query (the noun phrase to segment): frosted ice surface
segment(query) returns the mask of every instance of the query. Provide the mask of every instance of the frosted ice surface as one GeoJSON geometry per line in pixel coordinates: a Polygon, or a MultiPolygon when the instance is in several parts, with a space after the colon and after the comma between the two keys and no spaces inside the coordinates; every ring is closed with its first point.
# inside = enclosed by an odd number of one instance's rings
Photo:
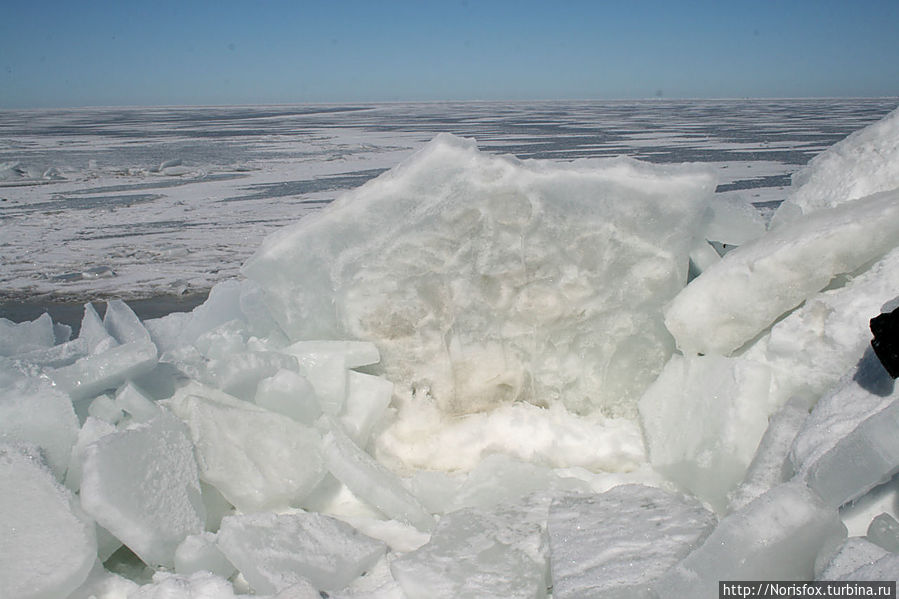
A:
{"type": "Polygon", "coordinates": [[[432,530],[435,519],[403,484],[399,477],[357,446],[347,435],[335,421],[327,421],[328,431],[324,436],[322,449],[328,470],[358,497],[390,518],[406,522],[424,531],[432,530]]]}
{"type": "Polygon", "coordinates": [[[889,553],[872,563],[863,565],[851,573],[846,575],[841,578],[843,580],[866,581],[895,581],[899,584],[899,554],[889,553]]]}
{"type": "Polygon", "coordinates": [[[48,385],[34,379],[16,377],[0,385],[0,440],[23,441],[40,446],[45,459],[56,477],[62,481],[69,463],[71,451],[77,439],[79,424],[69,397],[48,385]]]}
{"type": "Polygon", "coordinates": [[[294,371],[286,369],[281,369],[271,376],[260,381],[257,387],[254,398],[256,404],[267,409],[284,415],[304,424],[313,424],[321,414],[321,409],[316,398],[314,389],[306,378],[294,371]]]}
{"type": "Polygon", "coordinates": [[[809,414],[803,399],[798,397],[791,400],[773,415],[741,483],[728,497],[728,511],[734,511],[741,508],[773,487],[790,479],[794,472],[789,457],[790,450],[797,433],[809,414]]]}
{"type": "Polygon", "coordinates": [[[660,319],[661,307],[685,284],[690,250],[715,181],[710,174],[695,167],[654,166],[624,159],[563,163],[518,160],[479,153],[473,142],[442,134],[405,163],[336,201],[324,210],[270,236],[244,267],[245,274],[263,288],[271,312],[291,339],[350,338],[375,342],[382,353],[382,370],[402,394],[433,398],[445,412],[468,413],[519,400],[545,405],[559,400],[576,411],[634,416],[636,398],[659,371],[672,350],[672,342],[660,319]]]}
{"type": "Polygon", "coordinates": [[[726,507],[727,495],[742,479],[768,426],[768,409],[767,401],[770,379],[768,366],[750,361],[710,355],[706,356],[673,356],[659,377],[646,392],[639,405],[651,463],[654,467],[680,486],[708,502],[718,511],[726,507]]]}
{"type": "Polygon", "coordinates": [[[609,597],[632,598],[652,597],[651,584],[701,543],[717,524],[717,517],[694,499],[643,485],[621,485],[599,495],[562,497],[552,502],[549,512],[548,532],[550,545],[553,594],[554,599],[596,599],[609,597]]]}
{"type": "Polygon", "coordinates": [[[727,254],[684,288],[665,309],[665,323],[677,341],[678,347],[685,353],[730,354],[772,325],[777,318],[825,288],[838,275],[851,273],[882,257],[899,243],[899,190],[870,196],[814,213],[786,226],[769,231],[766,235],[727,254]]]}
{"type": "Polygon", "coordinates": [[[893,553],[899,553],[899,524],[894,517],[887,513],[881,513],[872,520],[867,530],[866,538],[876,544],[893,553]]]}
{"type": "Polygon", "coordinates": [[[187,535],[202,532],[205,520],[205,512],[200,493],[197,467],[191,443],[184,425],[170,413],[163,413],[153,420],[130,429],[106,435],[85,449],[80,495],[83,508],[150,566],[174,567],[174,550],[187,535]]]}
{"type": "Polygon", "coordinates": [[[31,322],[15,323],[5,318],[0,318],[0,356],[12,356],[51,347],[56,343],[52,320],[47,312],[31,322]]]}
{"type": "Polygon", "coordinates": [[[68,596],[67,599],[125,599],[138,589],[138,585],[134,582],[114,573],[105,570],[101,562],[97,560],[84,583],[68,596]]]}
{"type": "Polygon", "coordinates": [[[177,574],[188,575],[201,571],[208,571],[227,579],[236,572],[236,568],[231,564],[218,547],[216,535],[210,532],[203,532],[199,534],[188,535],[177,547],[174,556],[174,567],[177,574]]]}
{"type": "Polygon", "coordinates": [[[870,349],[858,363],[857,367],[844,376],[836,386],[818,401],[796,436],[791,449],[790,458],[796,472],[805,478],[810,467],[861,424],[865,420],[899,399],[894,383],[870,349]]]}
{"type": "Polygon", "coordinates": [[[85,581],[96,559],[97,548],[93,522],[82,513],[71,493],[60,485],[42,462],[36,449],[20,444],[2,443],[0,448],[0,494],[0,596],[19,599],[56,599],[67,596],[85,581]]]}
{"type": "Polygon", "coordinates": [[[841,579],[862,567],[873,563],[889,553],[882,548],[862,537],[850,537],[844,541],[823,566],[815,578],[819,580],[837,580],[841,579]]]}
{"type": "Polygon", "coordinates": [[[766,232],[766,224],[758,209],[749,202],[740,198],[724,197],[716,197],[709,207],[711,217],[703,230],[703,236],[710,241],[715,241],[729,245],[738,246],[760,237],[766,232]]]}
{"type": "Polygon", "coordinates": [[[86,449],[89,445],[106,435],[116,432],[115,425],[99,418],[88,416],[78,432],[77,441],[71,449],[71,454],[68,468],[65,474],[65,485],[73,491],[77,491],[80,487],[82,478],[82,466],[86,449]]]}
{"type": "Polygon", "coordinates": [[[889,480],[899,469],[899,401],[894,400],[883,409],[864,420],[851,432],[842,438],[828,451],[808,467],[808,485],[822,496],[826,502],[836,507],[859,497],[876,486],[889,480]]]}
{"type": "Polygon", "coordinates": [[[256,593],[275,593],[304,580],[321,590],[334,591],[342,589],[376,563],[385,552],[385,545],[360,533],[347,524],[322,514],[298,512],[282,514],[266,513],[225,517],[218,533],[218,545],[230,562],[236,566],[256,593]]]}
{"type": "Polygon", "coordinates": [[[819,554],[829,555],[846,536],[846,528],[840,521],[838,513],[802,483],[788,482],[775,487],[741,509],[726,516],[706,539],[703,544],[661,577],[655,587],[661,597],[698,598],[713,596],[717,589],[719,580],[810,580],[814,573],[814,565],[819,554]]]}
{"type": "Polygon", "coordinates": [[[59,368],[49,374],[58,388],[68,393],[73,400],[90,398],[104,391],[117,388],[128,379],[138,377],[152,371],[157,363],[157,349],[152,342],[131,342],[112,347],[104,351],[86,356],[71,365],[59,368]]]}
{"type": "Polygon", "coordinates": [[[107,330],[92,303],[87,303],[84,307],[84,314],[82,318],[79,334],[79,338],[86,341],[90,354],[101,353],[118,344],[118,343],[107,330]]]}
{"type": "Polygon", "coordinates": [[[349,437],[358,445],[364,448],[368,442],[374,427],[384,414],[392,398],[393,384],[384,378],[349,370],[347,377],[347,394],[344,408],[338,420],[349,437]]]}
{"type": "Polygon", "coordinates": [[[137,316],[124,301],[116,299],[107,302],[107,306],[103,321],[104,326],[107,331],[119,344],[133,343],[144,343],[151,342],[150,335],[137,316]]]}
{"type": "Polygon", "coordinates": [[[375,345],[367,342],[351,341],[300,341],[286,348],[284,352],[296,357],[301,372],[309,381],[314,389],[322,410],[329,415],[337,415],[343,411],[348,390],[348,369],[374,364],[380,360],[380,354],[375,345]]]}
{"type": "Polygon", "coordinates": [[[100,419],[115,425],[119,423],[124,416],[123,412],[116,404],[113,398],[106,394],[95,397],[90,403],[88,407],[88,415],[92,417],[100,419]]]}
{"type": "Polygon", "coordinates": [[[400,556],[391,565],[391,571],[408,599],[455,599],[461,597],[478,597],[482,599],[538,599],[546,597],[548,568],[545,533],[541,526],[514,510],[506,512],[485,512],[473,509],[465,509],[443,515],[429,543],[414,551],[400,556]]]}
{"type": "MultiPolygon", "coordinates": [[[[408,599],[392,575],[389,564],[393,561],[395,554],[389,553],[363,575],[341,591],[330,594],[331,599],[408,599]]],[[[321,599],[317,592],[314,596],[301,595],[291,599],[321,599]]],[[[282,599],[289,599],[287,596],[282,599]]]]}
{"type": "Polygon", "coordinates": [[[800,214],[806,214],[879,192],[899,188],[899,110],[895,110],[885,118],[861,130],[855,132],[812,159],[808,164],[793,175],[790,197],[780,207],[774,218],[775,225],[793,220],[800,214]]]}
{"type": "Polygon", "coordinates": [[[228,501],[242,511],[249,512],[290,507],[309,493],[325,474],[320,448],[321,438],[318,432],[287,417],[226,395],[210,393],[199,387],[186,387],[167,402],[173,411],[188,424],[196,450],[202,479],[217,488],[228,501]]]}
{"type": "Polygon", "coordinates": [[[128,599],[237,599],[232,584],[226,580],[212,573],[200,571],[187,576],[162,572],[154,574],[152,584],[143,585],[128,595],[128,599]]]}
{"type": "Polygon", "coordinates": [[[114,401],[116,406],[130,416],[132,422],[145,422],[151,420],[159,414],[160,409],[158,405],[153,401],[138,387],[129,381],[117,390],[114,401]]]}

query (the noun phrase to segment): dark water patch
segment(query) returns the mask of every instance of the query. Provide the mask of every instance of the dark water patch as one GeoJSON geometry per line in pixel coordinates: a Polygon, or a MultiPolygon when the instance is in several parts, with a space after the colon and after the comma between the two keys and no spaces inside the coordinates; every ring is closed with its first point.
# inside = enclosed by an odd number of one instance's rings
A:
{"type": "Polygon", "coordinates": [[[209,175],[201,178],[173,178],[144,183],[115,185],[96,187],[70,191],[66,192],[66,196],[97,194],[135,191],[147,189],[159,189],[177,187],[187,185],[201,181],[205,182],[214,181],[224,181],[245,178],[249,175],[238,173],[226,173],[209,175]]]}
{"type": "Polygon", "coordinates": [[[126,195],[76,197],[60,196],[52,200],[28,204],[18,204],[6,207],[0,204],[0,215],[12,212],[31,212],[44,211],[49,212],[71,210],[89,210],[103,208],[109,209],[124,208],[137,204],[152,202],[165,196],[159,194],[134,194],[126,195]]]}
{"type": "Polygon", "coordinates": [[[775,187],[783,187],[790,186],[791,182],[791,175],[778,175],[766,176],[749,179],[744,179],[725,184],[718,185],[716,189],[716,193],[741,190],[775,187]]]}
{"type": "Polygon", "coordinates": [[[357,187],[385,172],[388,169],[371,169],[336,175],[318,177],[311,179],[252,185],[243,189],[253,192],[244,195],[230,197],[218,201],[222,202],[229,202],[249,200],[261,200],[292,196],[298,196],[318,192],[348,190],[357,187]]]}

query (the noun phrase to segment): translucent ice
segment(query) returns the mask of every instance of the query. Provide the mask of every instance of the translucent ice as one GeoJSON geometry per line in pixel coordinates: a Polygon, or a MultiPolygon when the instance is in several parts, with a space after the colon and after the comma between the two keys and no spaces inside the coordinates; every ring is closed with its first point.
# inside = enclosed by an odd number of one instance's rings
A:
{"type": "Polygon", "coordinates": [[[651,598],[651,584],[702,542],[717,524],[717,518],[696,500],[643,485],[622,485],[598,495],[564,497],[554,501],[550,507],[548,527],[554,599],[589,599],[603,597],[651,598]]]}
{"type": "Polygon", "coordinates": [[[472,141],[441,134],[420,152],[390,172],[343,196],[324,210],[270,236],[243,270],[262,287],[273,314],[291,339],[350,338],[374,341],[382,352],[382,370],[400,394],[432,397],[447,413],[470,413],[519,399],[541,405],[559,401],[581,413],[600,409],[609,414],[634,416],[636,397],[659,371],[673,347],[660,318],[661,307],[685,284],[690,250],[713,184],[712,176],[694,167],[653,166],[623,159],[562,164],[481,155],[472,141]]]}
{"type": "Polygon", "coordinates": [[[56,599],[67,596],[85,581],[96,559],[97,548],[93,522],[82,513],[71,493],[59,484],[41,461],[38,452],[23,445],[0,444],[0,499],[0,597],[23,599],[56,599]]]}
{"type": "Polygon", "coordinates": [[[887,513],[881,513],[872,520],[867,530],[866,538],[876,544],[893,553],[899,553],[899,524],[894,517],[887,513]]]}
{"type": "Polygon", "coordinates": [[[385,552],[384,544],[362,534],[341,521],[317,513],[293,513],[279,514],[268,513],[225,517],[218,535],[218,545],[230,562],[236,566],[256,593],[276,593],[296,583],[308,580],[313,586],[326,591],[339,591],[376,563],[385,552]]]}
{"type": "Polygon", "coordinates": [[[83,508],[132,550],[148,565],[173,567],[175,549],[187,535],[201,533],[204,527],[205,513],[200,492],[197,466],[185,425],[166,411],[150,422],[123,431],[106,435],[86,448],[80,494],[83,508]]]}
{"type": "Polygon", "coordinates": [[[227,579],[236,572],[236,568],[228,560],[221,551],[217,544],[216,534],[208,532],[198,534],[188,535],[177,547],[174,556],[174,563],[175,571],[180,574],[188,575],[201,571],[208,571],[227,579]]]}
{"type": "Polygon", "coordinates": [[[57,387],[69,394],[73,400],[89,398],[107,390],[116,388],[130,378],[138,377],[151,371],[157,364],[157,349],[152,342],[130,342],[125,344],[114,346],[102,352],[83,357],[73,364],[56,370],[50,375],[57,387]]]}
{"type": "Polygon", "coordinates": [[[870,196],[814,213],[786,226],[769,231],[766,235],[731,252],[692,281],[668,306],[665,312],[665,323],[684,353],[730,354],[770,326],[779,317],[826,287],[837,275],[850,274],[884,255],[899,244],[899,190],[870,196]]]}
{"type": "Polygon", "coordinates": [[[201,571],[185,576],[163,572],[159,572],[154,575],[152,584],[144,585],[128,594],[128,599],[238,599],[234,592],[232,585],[226,580],[210,572],[201,571]]]}
{"type": "Polygon", "coordinates": [[[837,512],[803,484],[789,481],[777,486],[737,511],[726,516],[706,539],[703,544],[660,578],[655,587],[660,596],[701,599],[715,594],[719,580],[810,580],[814,573],[814,566],[819,553],[829,555],[846,536],[846,528],[841,522],[837,512]]]}
{"type": "Polygon", "coordinates": [[[844,541],[822,567],[816,578],[822,580],[838,580],[850,575],[861,567],[871,564],[888,554],[887,551],[862,537],[850,537],[844,541]]]}
{"type": "Polygon", "coordinates": [[[0,318],[0,356],[13,356],[44,348],[52,347],[56,343],[52,320],[48,313],[44,313],[38,318],[30,322],[15,323],[5,318],[0,318]]]}
{"type": "Polygon", "coordinates": [[[806,214],[879,192],[899,188],[899,110],[894,110],[891,114],[874,124],[855,132],[812,159],[808,164],[793,175],[790,197],[780,207],[774,218],[775,226],[794,220],[801,214],[806,214]]]}
{"type": "Polygon", "coordinates": [[[320,447],[321,439],[317,431],[283,415],[266,410],[254,404],[205,390],[200,386],[185,388],[168,402],[174,412],[188,424],[196,449],[202,479],[217,488],[228,501],[240,510],[247,512],[290,507],[307,495],[323,477],[325,473],[320,447]]]}
{"type": "Polygon", "coordinates": [[[311,425],[316,421],[321,414],[321,409],[316,398],[315,391],[307,379],[296,372],[286,369],[281,369],[272,376],[261,380],[257,387],[254,398],[256,404],[267,409],[287,416],[299,422],[311,425]]]}

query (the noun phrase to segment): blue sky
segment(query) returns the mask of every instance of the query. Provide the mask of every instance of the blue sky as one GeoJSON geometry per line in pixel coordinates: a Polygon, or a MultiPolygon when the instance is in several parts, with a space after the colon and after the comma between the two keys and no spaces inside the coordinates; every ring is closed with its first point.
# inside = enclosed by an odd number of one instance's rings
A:
{"type": "Polygon", "coordinates": [[[54,107],[100,105],[155,105],[450,100],[598,99],[663,97],[750,97],[899,96],[899,0],[793,1],[530,1],[290,1],[276,0],[199,2],[63,1],[22,0],[4,3],[0,23],[0,108],[54,107]]]}

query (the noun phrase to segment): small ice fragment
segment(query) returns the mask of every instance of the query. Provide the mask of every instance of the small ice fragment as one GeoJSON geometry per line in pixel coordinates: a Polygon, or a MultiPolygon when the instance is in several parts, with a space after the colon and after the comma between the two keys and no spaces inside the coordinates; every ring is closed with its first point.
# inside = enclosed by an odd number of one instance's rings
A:
{"type": "Polygon", "coordinates": [[[323,452],[327,469],[358,497],[390,518],[409,523],[423,531],[428,531],[434,528],[434,518],[402,483],[399,477],[358,447],[347,435],[336,422],[328,420],[328,432],[323,439],[323,452]]]}
{"type": "Polygon", "coordinates": [[[326,591],[339,591],[374,565],[385,552],[385,545],[362,534],[343,522],[321,514],[298,512],[281,514],[266,513],[232,516],[223,519],[217,542],[226,557],[242,574],[256,593],[263,594],[277,593],[294,584],[307,581],[317,588],[326,591]]]}
{"type": "Polygon", "coordinates": [[[554,599],[587,599],[595,597],[613,597],[651,598],[651,585],[663,574],[687,555],[704,540],[717,524],[717,518],[696,500],[643,485],[621,485],[599,495],[562,497],[551,503],[548,526],[554,599]]]}
{"type": "Polygon", "coordinates": [[[217,544],[216,535],[210,532],[205,532],[198,534],[188,535],[178,546],[174,555],[174,567],[177,574],[188,575],[201,571],[207,571],[227,579],[236,572],[236,568],[228,560],[221,551],[217,544]]]}
{"type": "Polygon", "coordinates": [[[0,356],[13,356],[51,347],[56,344],[56,338],[54,332],[52,319],[48,313],[44,312],[41,316],[30,322],[15,323],[5,318],[0,318],[0,356]]]}
{"type": "Polygon", "coordinates": [[[118,389],[114,401],[117,408],[125,412],[131,416],[131,422],[146,422],[159,415],[160,407],[143,393],[135,384],[130,381],[118,389]]]}
{"type": "Polygon", "coordinates": [[[130,378],[138,377],[153,370],[157,363],[157,349],[152,342],[130,342],[123,345],[118,345],[104,351],[87,356],[70,365],[51,371],[50,376],[58,388],[68,393],[73,400],[84,399],[93,397],[104,391],[116,388],[130,378]]]}
{"type": "Polygon", "coordinates": [[[272,376],[260,381],[256,390],[255,399],[256,404],[267,409],[284,415],[304,424],[313,425],[321,414],[321,409],[316,398],[314,389],[307,379],[296,372],[286,369],[281,369],[272,376]]]}
{"type": "Polygon", "coordinates": [[[108,301],[103,321],[105,329],[120,345],[133,342],[144,343],[151,341],[150,335],[137,316],[124,301],[116,299],[108,301]]]}
{"type": "Polygon", "coordinates": [[[899,428],[899,401],[894,401],[885,408],[866,419],[809,467],[807,481],[809,486],[820,494],[828,504],[837,507],[860,497],[876,486],[888,480],[899,471],[899,436],[896,432],[899,428]]]}
{"type": "Polygon", "coordinates": [[[71,450],[71,456],[65,478],[65,485],[73,491],[78,491],[81,485],[82,473],[82,465],[86,448],[100,438],[117,430],[114,424],[99,418],[88,416],[78,433],[77,441],[71,450]]]}
{"type": "Polygon", "coordinates": [[[890,552],[895,553],[899,553],[899,524],[893,516],[887,513],[881,513],[872,520],[867,530],[866,538],[870,541],[890,552]]]}
{"type": "Polygon", "coordinates": [[[273,375],[282,370],[297,370],[297,364],[294,357],[277,352],[269,351],[238,351],[211,361],[208,366],[207,374],[209,384],[235,397],[248,401],[252,401],[260,381],[273,375]]]}
{"type": "Polygon", "coordinates": [[[321,453],[321,438],[318,432],[287,417],[220,393],[216,395],[200,389],[207,397],[197,395],[188,387],[166,403],[188,425],[196,448],[202,479],[217,488],[227,500],[241,511],[248,512],[285,508],[295,505],[319,483],[326,473],[321,453]]]}
{"type": "Polygon", "coordinates": [[[863,537],[850,537],[844,541],[834,553],[830,556],[821,568],[815,579],[822,580],[837,580],[842,579],[862,567],[873,563],[888,554],[886,550],[863,537]]]}
{"type": "Polygon", "coordinates": [[[349,370],[347,381],[347,394],[343,411],[338,419],[349,437],[360,447],[366,447],[374,427],[383,415],[391,401],[393,389],[393,384],[384,378],[349,370]]]}
{"type": "Polygon", "coordinates": [[[200,571],[187,576],[161,571],[153,575],[153,583],[142,586],[128,595],[128,599],[238,599],[230,582],[221,577],[209,572],[200,571]]]}
{"type": "Polygon", "coordinates": [[[89,354],[103,353],[118,343],[107,330],[91,302],[84,305],[84,314],[81,323],[79,335],[79,339],[87,342],[89,354]]]}
{"type": "Polygon", "coordinates": [[[86,580],[74,591],[66,599],[124,599],[139,588],[138,584],[119,575],[108,571],[104,568],[101,559],[96,560],[86,580]]]}
{"type": "Polygon", "coordinates": [[[55,599],[68,596],[85,581],[95,562],[97,549],[94,525],[81,511],[71,493],[57,482],[51,472],[43,465],[36,450],[23,445],[5,443],[0,445],[0,489],[4,490],[0,495],[0,597],[20,599],[55,599]]]}
{"type": "Polygon", "coordinates": [[[100,395],[93,399],[88,407],[88,414],[93,417],[100,419],[115,425],[123,418],[123,412],[116,404],[112,397],[108,395],[100,395]]]}
{"type": "Polygon", "coordinates": [[[86,448],[80,494],[83,507],[97,522],[116,536],[150,566],[174,567],[174,550],[187,535],[203,532],[205,520],[205,509],[202,501],[194,452],[183,423],[169,413],[163,412],[154,420],[127,430],[107,435],[86,448]]]}
{"type": "Polygon", "coordinates": [[[814,573],[814,565],[819,554],[829,555],[846,536],[846,529],[840,520],[837,510],[826,503],[801,482],[788,482],[775,487],[737,511],[723,518],[703,544],[658,580],[654,588],[661,596],[685,599],[709,597],[717,591],[719,580],[810,580],[814,573]]]}
{"type": "Polygon", "coordinates": [[[299,341],[287,347],[284,351],[298,357],[321,354],[338,355],[344,358],[345,368],[350,369],[376,364],[380,361],[380,354],[375,344],[369,342],[355,341],[318,340],[314,341],[299,341]]]}
{"type": "Polygon", "coordinates": [[[455,599],[463,597],[476,597],[480,599],[540,599],[547,596],[548,569],[545,530],[518,510],[487,512],[474,509],[463,509],[443,516],[428,543],[416,550],[402,555],[392,562],[391,571],[407,599],[455,599]]]}

